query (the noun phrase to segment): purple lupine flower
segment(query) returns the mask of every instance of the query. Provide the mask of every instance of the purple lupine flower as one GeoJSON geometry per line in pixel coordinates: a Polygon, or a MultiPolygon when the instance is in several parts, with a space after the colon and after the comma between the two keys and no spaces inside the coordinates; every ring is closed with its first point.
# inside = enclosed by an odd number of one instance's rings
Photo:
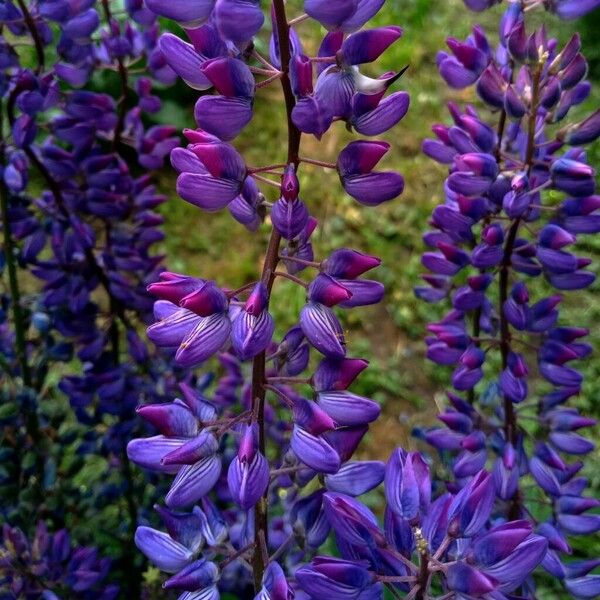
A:
{"type": "Polygon", "coordinates": [[[240,507],[245,510],[252,508],[263,495],[268,485],[269,477],[269,467],[267,459],[260,453],[257,447],[257,430],[256,425],[248,425],[242,436],[237,456],[230,465],[228,473],[228,482],[230,493],[240,507]]]}
{"type": "Polygon", "coordinates": [[[327,28],[335,30],[340,29],[347,32],[356,30],[360,28],[380,10],[385,0],[342,0],[333,7],[323,0],[305,0],[304,7],[307,14],[318,21],[327,28]]]}
{"type": "Polygon", "coordinates": [[[233,58],[219,58],[204,62],[201,66],[201,72],[215,88],[220,96],[202,96],[196,104],[195,109],[196,122],[201,129],[226,141],[234,139],[249,122],[252,117],[252,108],[254,96],[254,78],[248,67],[240,60],[233,58]]]}
{"type": "Polygon", "coordinates": [[[407,453],[401,449],[396,449],[392,454],[386,468],[385,488],[388,505],[393,512],[404,519],[411,521],[418,521],[421,514],[427,513],[431,497],[431,484],[429,474],[429,468],[419,453],[407,453]]]}
{"type": "Polygon", "coordinates": [[[377,205],[395,198],[402,193],[404,186],[404,180],[400,174],[393,172],[372,172],[373,168],[389,150],[389,144],[382,142],[373,142],[359,141],[350,143],[340,154],[338,161],[338,170],[342,184],[346,192],[361,203],[370,206],[377,205]]]}
{"type": "Polygon", "coordinates": [[[247,360],[264,351],[271,342],[275,325],[272,317],[267,310],[268,291],[263,283],[258,283],[247,300],[244,308],[235,319],[233,323],[231,335],[232,346],[240,359],[247,360]]]}
{"type": "Polygon", "coordinates": [[[337,558],[316,556],[310,564],[302,567],[296,571],[296,578],[302,590],[312,597],[322,597],[326,595],[336,600],[341,600],[345,598],[357,598],[371,590],[376,584],[364,564],[337,558]]]}

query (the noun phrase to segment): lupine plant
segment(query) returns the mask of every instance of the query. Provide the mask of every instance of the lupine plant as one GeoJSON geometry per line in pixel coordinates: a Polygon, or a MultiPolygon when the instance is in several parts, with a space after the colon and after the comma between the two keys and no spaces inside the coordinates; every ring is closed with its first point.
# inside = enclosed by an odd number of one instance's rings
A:
{"type": "MultiPolygon", "coordinates": [[[[559,311],[564,292],[583,290],[595,281],[588,258],[576,255],[577,239],[600,231],[594,169],[587,164],[584,146],[600,137],[600,111],[572,120],[569,113],[588,97],[587,67],[577,34],[563,45],[549,37],[545,28],[527,29],[528,11],[542,5],[564,19],[576,18],[599,6],[600,2],[514,2],[509,4],[499,26],[499,47],[493,48],[482,28],[476,26],[468,40],[447,39],[450,52],[439,52],[437,62],[441,76],[450,87],[459,90],[474,85],[481,101],[495,114],[492,122],[472,106],[449,105],[453,123],[432,127],[436,138],[424,141],[423,151],[439,163],[449,165],[444,204],[435,208],[431,220],[432,229],[424,238],[430,249],[421,260],[430,273],[422,277],[428,285],[417,289],[417,296],[428,302],[449,302],[452,308],[441,321],[429,325],[428,358],[438,364],[454,366],[448,408],[438,417],[447,427],[423,432],[425,439],[442,453],[448,472],[447,490],[463,490],[483,467],[489,466],[496,498],[492,518],[522,519],[549,543],[540,565],[563,584],[565,592],[576,598],[596,598],[600,593],[600,577],[590,574],[600,561],[570,561],[570,536],[590,535],[600,530],[600,516],[590,513],[600,502],[586,494],[587,479],[581,476],[582,458],[594,450],[594,443],[578,432],[597,423],[574,407],[583,383],[581,373],[569,365],[590,355],[591,346],[583,341],[589,331],[577,324],[564,322],[559,311]]],[[[484,10],[496,2],[465,1],[472,10],[484,10]]],[[[535,597],[535,579],[527,581],[521,595],[535,597]]]]}
{"type": "MultiPolygon", "coordinates": [[[[526,15],[541,7],[568,21],[600,6],[600,0],[509,1],[495,50],[479,26],[464,43],[451,37],[436,59],[442,77],[453,90],[474,87],[497,121],[492,125],[473,107],[450,106],[453,125],[436,125],[424,153],[449,167],[444,204],[433,211],[423,264],[430,272],[416,294],[427,302],[452,302],[451,313],[429,327],[428,358],[454,368],[448,408],[439,416],[446,428],[422,428],[416,433],[439,451],[439,457],[396,448],[387,462],[357,460],[356,451],[381,411],[379,404],[350,390],[369,363],[348,351],[342,311],[380,303],[385,288],[372,278],[380,259],[348,247],[321,254],[313,244],[319,191],[304,185],[316,167],[337,173],[343,191],[363,206],[376,207],[402,195],[405,179],[397,172],[377,168],[391,147],[375,137],[394,130],[409,110],[409,95],[399,89],[406,66],[383,74],[375,62],[404,35],[398,24],[368,27],[386,0],[307,0],[300,2],[239,0],[0,0],[0,191],[3,246],[0,265],[9,285],[0,298],[1,437],[1,489],[0,598],[146,598],[138,577],[142,554],[167,575],[161,597],[197,600],[225,598],[363,600],[534,599],[550,574],[571,598],[600,596],[599,560],[571,559],[570,536],[596,533],[600,520],[577,458],[590,453],[594,445],[576,431],[595,424],[565,403],[580,393],[582,377],[568,362],[588,357],[587,330],[559,321],[560,297],[543,290],[580,290],[594,283],[589,261],[568,251],[580,235],[600,232],[594,174],[582,147],[600,136],[600,113],[567,120],[591,93],[577,35],[562,46],[542,28],[527,32],[526,15]],[[264,250],[256,275],[240,281],[216,281],[165,270],[152,245],[162,240],[162,218],[154,209],[165,202],[150,180],[168,155],[177,174],[176,192],[208,224],[212,213],[227,209],[233,218],[232,247],[238,253],[234,227],[245,227],[264,250]],[[106,582],[113,567],[96,549],[71,543],[72,510],[79,519],[117,504],[127,509],[114,535],[126,541],[118,556],[121,588],[106,582]],[[286,151],[266,164],[250,164],[243,151],[255,110],[266,110],[278,90],[285,106],[286,151]],[[199,94],[184,148],[175,127],[153,124],[161,105],[155,89],[180,79],[199,94]],[[70,481],[79,466],[68,465],[56,441],[75,444],[80,456],[103,455],[110,468],[91,497],[77,498],[70,481]],[[81,436],[60,426],[65,413],[47,414],[43,399],[62,391],[87,434],[81,436]],[[318,141],[343,127],[360,137],[330,156],[315,155],[318,141]],[[305,300],[290,329],[275,321],[276,308],[296,293],[305,300]],[[146,473],[148,486],[141,486],[129,460],[146,473]],[[142,552],[130,553],[127,540],[142,552]]],[[[502,0],[464,0],[470,9],[484,11],[502,0]]]]}
{"type": "Polygon", "coordinates": [[[520,514],[503,515],[495,510],[496,483],[483,462],[457,485],[440,494],[431,481],[429,465],[420,454],[397,449],[388,463],[351,460],[356,448],[381,410],[375,402],[347,390],[367,365],[365,360],[348,357],[343,328],[333,307],[348,308],[379,302],[384,291],[378,283],[361,277],[379,264],[378,259],[344,247],[317,261],[310,239],[317,224],[300,195],[298,172],[306,163],[337,170],[344,190],[363,205],[374,206],[393,199],[404,189],[401,175],[373,170],[389,147],[381,141],[352,141],[333,163],[299,153],[302,133],[321,138],[338,120],[362,135],[378,135],[394,126],[408,110],[408,97],[402,92],[385,95],[403,71],[368,79],[358,66],[373,61],[402,35],[400,27],[362,28],[383,2],[305,2],[305,15],[290,15],[282,0],[272,2],[270,57],[262,56],[253,40],[263,25],[262,11],[255,2],[169,2],[148,0],[150,9],[181,24],[190,42],[168,33],[158,41],[168,64],[192,87],[217,91],[200,97],[194,110],[197,128],[184,131],[189,146],[172,151],[171,162],[178,172],[177,191],[183,199],[209,212],[228,208],[236,220],[256,231],[267,214],[271,232],[261,274],[241,287],[165,271],[149,289],[158,299],[148,336],[183,367],[193,369],[217,354],[227,371],[211,397],[184,383],[180,398],[169,404],[141,406],[139,413],[159,430],[158,436],[133,440],[127,449],[131,459],[142,467],[175,475],[164,506],[157,506],[167,531],[140,526],[135,543],[158,568],[171,574],[163,587],[181,591],[180,600],[218,598],[225,591],[236,597],[366,599],[382,598],[385,590],[394,598],[505,598],[514,593],[528,593],[530,575],[548,554],[549,540],[520,514]],[[231,143],[250,122],[261,88],[280,83],[287,107],[288,153],[284,161],[264,166],[249,165],[231,143]],[[278,299],[275,284],[281,277],[298,285],[307,298],[296,324],[278,343],[273,341],[276,326],[268,308],[278,299]],[[312,18],[328,30],[315,57],[305,53],[298,25],[312,18]],[[384,481],[387,504],[384,527],[358,498],[384,481]],[[266,201],[267,188],[275,187],[275,202],[266,201]],[[321,357],[304,377],[315,351],[321,357]],[[337,543],[333,553],[329,537],[337,543]]]}
{"type": "MultiPolygon", "coordinates": [[[[4,240],[1,266],[7,273],[8,293],[2,292],[1,335],[3,426],[2,516],[10,523],[23,526],[32,523],[32,510],[48,521],[49,528],[64,525],[74,501],[80,518],[86,509],[99,511],[124,497],[128,516],[123,518],[125,525],[115,536],[124,540],[122,559],[135,571],[136,554],[131,547],[140,502],[124,446],[139,425],[134,412],[141,396],[159,401],[170,396],[169,387],[185,373],[160,359],[138,334],[151,315],[152,300],[145,287],[157,278],[162,258],[151,246],[162,239],[162,218],[155,210],[164,200],[152,183],[151,174],[179,142],[173,127],[147,125],[162,105],[152,86],[173,83],[176,77],[157,48],[158,26],[155,16],[139,1],[129,0],[120,8],[108,1],[42,0],[32,2],[7,0],[0,3],[0,125],[2,129],[0,194],[4,240]],[[94,494],[87,490],[85,499],[70,484],[70,477],[77,473],[77,462],[65,466],[65,446],[74,444],[79,456],[103,455],[109,465],[94,494]],[[84,437],[62,426],[62,416],[48,414],[41,399],[56,391],[56,381],[85,429],[84,437]],[[116,96],[94,91],[100,80],[117,89],[116,96]]],[[[139,576],[132,576],[129,592],[138,595],[139,576]]]]}

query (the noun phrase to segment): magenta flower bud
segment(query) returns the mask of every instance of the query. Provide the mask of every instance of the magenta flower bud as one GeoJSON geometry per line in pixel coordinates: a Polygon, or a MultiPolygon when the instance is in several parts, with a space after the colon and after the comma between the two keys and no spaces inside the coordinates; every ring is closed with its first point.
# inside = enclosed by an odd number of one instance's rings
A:
{"type": "Polygon", "coordinates": [[[354,279],[381,264],[381,260],[377,257],[364,254],[354,250],[344,248],[336,250],[323,262],[322,267],[325,273],[337,278],[346,279],[354,279]]]}
{"type": "Polygon", "coordinates": [[[502,227],[498,224],[493,224],[485,227],[482,233],[482,238],[487,244],[492,245],[501,245],[504,240],[504,233],[502,227]]]}
{"type": "Polygon", "coordinates": [[[151,404],[139,407],[137,410],[137,414],[153,425],[162,434],[168,436],[191,437],[196,436],[198,432],[198,423],[196,419],[188,408],[180,404],[172,403],[165,404],[151,404]]]}
{"type": "Polygon", "coordinates": [[[368,365],[368,361],[361,359],[339,359],[327,358],[321,361],[314,374],[313,379],[313,384],[315,391],[319,392],[327,390],[344,390],[348,388],[356,378],[368,365]]]}
{"type": "Polygon", "coordinates": [[[419,453],[406,453],[402,448],[397,448],[392,454],[386,467],[385,484],[385,491],[388,505],[393,512],[405,519],[412,521],[427,513],[431,499],[431,485],[429,468],[419,453]]]}
{"type": "Polygon", "coordinates": [[[496,160],[492,155],[481,153],[468,153],[460,155],[455,158],[455,164],[458,169],[465,171],[470,171],[476,175],[494,179],[498,176],[498,165],[496,160]]]}
{"type": "Polygon", "coordinates": [[[304,98],[313,94],[313,64],[309,57],[303,54],[297,54],[293,56],[290,65],[290,76],[294,95],[299,98],[304,98]]]}
{"type": "Polygon", "coordinates": [[[315,402],[301,398],[294,402],[293,410],[294,422],[312,435],[318,436],[327,431],[335,429],[336,425],[334,419],[315,402]]]}
{"type": "Polygon", "coordinates": [[[167,300],[172,303],[178,305],[184,297],[196,290],[204,285],[205,281],[201,279],[175,273],[165,272],[160,273],[160,281],[150,284],[147,289],[153,295],[163,300],[167,300]]]}
{"type": "Polygon", "coordinates": [[[266,286],[260,281],[253,289],[246,302],[244,310],[249,314],[256,317],[260,315],[260,313],[267,309],[268,305],[268,292],[266,286]]]}
{"type": "Polygon", "coordinates": [[[183,167],[182,171],[177,180],[177,192],[185,200],[210,212],[218,211],[226,206],[241,193],[246,174],[246,167],[242,158],[232,146],[206,137],[206,135],[188,131],[187,135],[193,138],[200,138],[209,140],[191,144],[189,149],[197,159],[188,154],[177,152],[174,164],[175,168],[183,167]]]}
{"type": "Polygon", "coordinates": [[[239,447],[237,455],[230,464],[227,480],[230,493],[235,502],[244,510],[248,510],[254,506],[263,495],[267,488],[269,480],[269,464],[267,460],[258,450],[257,428],[255,423],[245,428],[239,447]]]}
{"type": "Polygon", "coordinates": [[[217,96],[202,96],[195,105],[195,116],[199,127],[223,140],[227,141],[235,138],[250,121],[252,117],[252,107],[254,96],[254,78],[249,68],[241,60],[230,58],[221,58],[204,62],[201,67],[201,72],[214,86],[221,95],[217,96]]]}
{"type": "Polygon", "coordinates": [[[317,302],[329,307],[334,306],[351,298],[352,294],[348,288],[332,277],[324,273],[320,273],[312,282],[308,289],[308,297],[311,302],[317,302]]]}
{"type": "Polygon", "coordinates": [[[202,317],[207,317],[227,310],[229,302],[225,293],[212,281],[205,281],[198,289],[183,297],[180,301],[180,306],[202,317]]]}
{"type": "Polygon", "coordinates": [[[265,350],[271,342],[275,326],[274,320],[267,310],[268,294],[266,286],[260,281],[253,290],[247,301],[243,311],[234,319],[231,334],[231,340],[234,350],[241,360],[248,360],[256,356],[265,350]]]}
{"type": "Polygon", "coordinates": [[[286,168],[282,180],[281,189],[282,197],[289,202],[295,201],[298,197],[300,189],[300,185],[296,173],[295,167],[293,164],[289,164],[286,168]]]}
{"type": "Polygon", "coordinates": [[[369,29],[360,31],[351,35],[344,40],[339,55],[342,62],[348,65],[358,65],[373,62],[378,59],[383,52],[401,37],[403,33],[402,28],[395,26],[388,26],[375,29],[369,29]]]}

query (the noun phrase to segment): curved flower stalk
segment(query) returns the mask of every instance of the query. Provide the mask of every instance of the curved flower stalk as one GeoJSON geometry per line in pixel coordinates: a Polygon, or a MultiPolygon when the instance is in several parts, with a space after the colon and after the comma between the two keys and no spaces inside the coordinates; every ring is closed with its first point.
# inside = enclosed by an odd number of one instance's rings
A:
{"type": "Polygon", "coordinates": [[[96,549],[92,547],[73,547],[68,531],[63,529],[51,535],[43,521],[39,521],[35,530],[35,537],[30,541],[21,530],[4,524],[0,541],[0,591],[6,599],[28,598],[44,598],[50,600],[66,597],[88,600],[96,599],[111,600],[118,598],[119,588],[115,585],[107,585],[104,581],[110,569],[110,560],[99,557],[96,549]]]}
{"type": "MultiPolygon", "coordinates": [[[[36,469],[22,469],[12,493],[31,487],[39,505],[50,457],[47,446],[56,433],[38,408],[40,400],[50,386],[46,375],[55,367],[62,377],[58,387],[66,394],[78,419],[90,428],[78,451],[102,455],[120,471],[121,498],[126,501],[130,526],[135,529],[138,508],[124,441],[136,429],[135,410],[141,396],[160,402],[181,375],[154,353],[137,332],[150,317],[153,302],[145,287],[158,277],[162,257],[152,249],[162,238],[162,218],[155,210],[164,200],[152,183],[151,174],[179,142],[173,127],[145,125],[160,108],[160,100],[152,91],[156,84],[174,82],[176,77],[157,48],[158,26],[155,16],[138,0],[128,0],[120,13],[107,1],[70,2],[66,0],[6,1],[0,8],[0,64],[0,120],[2,124],[2,180],[0,184],[5,263],[10,285],[10,309],[13,314],[15,349],[2,347],[2,368],[11,379],[9,394],[14,402],[26,397],[24,423],[13,421],[19,440],[36,455],[36,469]],[[90,78],[99,73],[115,80],[118,97],[91,91],[90,78]],[[20,269],[28,270],[38,282],[38,292],[23,294],[20,269]],[[82,364],[82,372],[73,373],[71,365],[82,364]],[[141,61],[148,65],[140,77],[141,61]]],[[[96,502],[99,507],[112,502],[112,469],[108,469],[96,502]]],[[[138,594],[139,577],[131,576],[131,594],[138,594]]],[[[11,505],[25,506],[13,497],[11,505]]]]}
{"type": "MultiPolygon", "coordinates": [[[[445,203],[433,210],[432,229],[424,238],[430,249],[421,260],[430,273],[422,277],[428,285],[416,289],[417,296],[428,302],[450,302],[453,308],[442,320],[429,326],[427,357],[438,364],[454,367],[448,408],[438,417],[448,428],[424,432],[425,439],[442,453],[454,477],[449,490],[463,489],[485,465],[492,470],[498,510],[509,519],[526,519],[550,544],[541,566],[561,582],[573,598],[592,598],[600,593],[599,577],[589,574],[597,563],[572,571],[566,556],[572,552],[569,536],[592,534],[600,529],[599,515],[589,513],[599,502],[585,495],[587,480],[577,475],[583,466],[580,459],[594,450],[594,443],[580,433],[596,423],[566,403],[580,393],[583,377],[571,363],[588,357],[592,347],[583,341],[589,331],[561,322],[559,309],[564,293],[588,288],[596,278],[588,268],[592,260],[575,253],[577,240],[600,230],[596,222],[595,170],[586,162],[585,145],[600,137],[600,115],[598,111],[578,121],[568,121],[569,111],[588,97],[587,66],[576,34],[563,48],[542,29],[528,32],[525,15],[536,3],[510,3],[500,25],[500,45],[494,50],[479,26],[465,42],[449,38],[450,53],[439,53],[438,64],[441,75],[451,87],[461,89],[474,84],[480,99],[499,116],[493,126],[473,107],[450,106],[453,124],[433,126],[436,138],[424,141],[423,151],[437,162],[449,165],[445,203]],[[501,359],[499,370],[490,359],[495,352],[501,359]]],[[[576,17],[596,7],[598,2],[566,2],[543,3],[564,18],[576,17]]],[[[533,581],[521,589],[521,596],[536,597],[533,581]]],[[[494,3],[466,2],[475,11],[494,3]]]]}
{"type": "Polygon", "coordinates": [[[306,2],[307,13],[330,29],[316,57],[306,55],[295,25],[309,17],[303,14],[289,21],[283,0],[271,3],[272,29],[269,58],[260,54],[251,40],[263,26],[259,3],[234,0],[205,2],[151,0],[146,5],[158,14],[181,24],[189,41],[167,33],[158,42],[166,62],[191,87],[205,91],[194,109],[197,128],[183,131],[189,145],[171,151],[171,162],[178,173],[177,192],[186,201],[210,213],[228,208],[235,220],[255,232],[268,217],[270,236],[261,272],[255,280],[239,286],[164,271],[149,289],[155,297],[155,323],[148,328],[148,336],[177,366],[193,369],[217,355],[227,371],[211,398],[185,383],[181,398],[169,404],[142,405],[140,414],[160,431],[156,437],[134,439],[128,446],[129,457],[141,467],[175,476],[160,513],[167,531],[139,527],[135,542],[155,565],[173,575],[164,586],[182,591],[181,599],[218,598],[220,592],[263,598],[291,598],[297,586],[292,573],[303,560],[311,558],[331,531],[325,512],[324,491],[361,495],[380,484],[385,472],[383,463],[352,461],[352,454],[381,410],[377,403],[347,389],[368,363],[350,357],[338,311],[378,303],[384,295],[382,284],[363,276],[379,265],[379,258],[342,248],[317,261],[310,238],[316,227],[309,191],[300,189],[298,173],[307,163],[337,171],[346,192],[364,205],[376,205],[396,198],[405,185],[399,173],[374,170],[389,148],[384,142],[366,141],[351,143],[334,163],[300,155],[302,132],[320,137],[340,119],[364,135],[379,135],[399,122],[408,110],[408,97],[403,91],[383,97],[400,76],[392,72],[372,81],[360,73],[358,65],[375,61],[403,33],[399,27],[361,29],[383,2],[360,2],[351,10],[306,2]],[[288,151],[278,164],[250,166],[234,145],[236,136],[250,124],[253,108],[259,109],[261,88],[281,84],[287,112],[288,151]],[[275,344],[276,324],[270,312],[280,278],[292,281],[307,298],[296,325],[275,344]],[[312,376],[305,376],[311,354],[320,361],[312,376]],[[268,188],[276,189],[277,199],[267,202],[268,188]]]}

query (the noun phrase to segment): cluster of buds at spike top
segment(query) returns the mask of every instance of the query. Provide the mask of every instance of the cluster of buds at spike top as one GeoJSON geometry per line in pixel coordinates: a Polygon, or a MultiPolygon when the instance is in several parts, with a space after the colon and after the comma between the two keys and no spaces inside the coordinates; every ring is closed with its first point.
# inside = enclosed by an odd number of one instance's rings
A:
{"type": "MultiPolygon", "coordinates": [[[[497,126],[491,125],[470,105],[463,111],[453,103],[449,106],[453,124],[433,126],[436,138],[424,141],[423,150],[430,158],[449,166],[444,204],[435,208],[424,240],[429,248],[421,262],[430,272],[422,277],[428,285],[416,289],[417,296],[426,302],[450,302],[453,308],[440,321],[429,326],[427,356],[433,362],[454,367],[450,405],[438,418],[448,427],[421,432],[427,441],[442,453],[454,477],[450,490],[465,489],[481,469],[491,462],[498,512],[510,518],[529,519],[539,534],[549,539],[542,567],[562,582],[574,598],[592,598],[600,593],[598,576],[588,574],[595,566],[571,568],[561,555],[571,553],[568,536],[594,533],[600,529],[600,517],[586,513],[599,503],[583,495],[587,482],[577,475],[584,463],[575,460],[591,452],[595,445],[577,432],[596,423],[565,403],[580,393],[584,377],[570,363],[588,357],[592,346],[581,341],[589,331],[560,323],[559,308],[564,292],[589,288],[596,275],[587,268],[592,260],[576,255],[575,245],[579,237],[600,232],[594,169],[587,164],[584,146],[600,137],[600,110],[575,123],[566,122],[569,111],[588,97],[587,67],[577,34],[563,47],[542,28],[528,35],[525,20],[525,3],[511,3],[502,19],[498,49],[493,49],[479,26],[465,42],[448,39],[449,53],[438,54],[439,72],[451,87],[461,89],[474,84],[481,100],[499,115],[497,126]],[[538,522],[531,515],[536,511],[528,503],[538,501],[523,488],[529,480],[544,494],[553,511],[538,522]],[[490,358],[496,352],[501,358],[501,368],[494,372],[490,358]],[[551,287],[558,293],[532,297],[551,287]]],[[[599,2],[544,2],[563,17],[577,16],[594,8],[599,2]]],[[[535,597],[533,584],[525,585],[520,595],[535,597]]],[[[495,2],[466,2],[477,11],[495,2]]]]}

